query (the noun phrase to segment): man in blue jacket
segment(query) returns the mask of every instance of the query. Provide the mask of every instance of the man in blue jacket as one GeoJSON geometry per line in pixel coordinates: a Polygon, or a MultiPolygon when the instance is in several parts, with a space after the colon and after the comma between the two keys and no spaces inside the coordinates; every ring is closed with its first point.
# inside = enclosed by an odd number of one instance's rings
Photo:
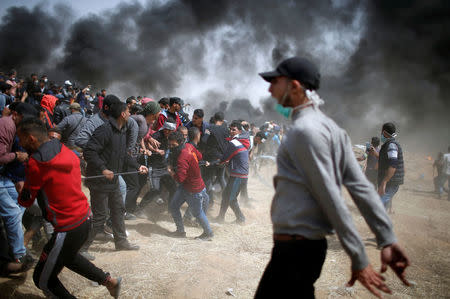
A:
{"type": "Polygon", "coordinates": [[[230,176],[226,186],[222,194],[222,200],[219,214],[215,221],[224,222],[225,215],[228,208],[230,206],[236,217],[236,223],[241,224],[245,223],[245,217],[240,209],[237,197],[239,194],[241,187],[248,179],[248,172],[249,168],[247,147],[244,145],[249,142],[248,139],[239,139],[239,136],[242,132],[242,126],[240,122],[232,122],[230,126],[230,134],[231,138],[228,143],[220,163],[228,163],[230,172],[230,176]]]}

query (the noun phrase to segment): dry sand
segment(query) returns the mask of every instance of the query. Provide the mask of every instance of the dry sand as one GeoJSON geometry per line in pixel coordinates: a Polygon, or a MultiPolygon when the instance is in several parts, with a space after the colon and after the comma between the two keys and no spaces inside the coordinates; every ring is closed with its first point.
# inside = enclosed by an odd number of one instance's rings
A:
{"type": "MultiPolygon", "coordinates": [[[[236,298],[252,298],[260,278],[269,259],[272,245],[269,211],[273,189],[253,177],[249,183],[249,194],[252,199],[251,208],[243,205],[243,211],[247,218],[246,226],[233,225],[232,211],[228,211],[226,224],[211,223],[216,237],[210,243],[193,239],[202,232],[199,227],[186,227],[188,239],[176,239],[166,236],[167,231],[172,231],[176,228],[165,208],[152,204],[149,208],[152,220],[127,221],[130,241],[141,245],[141,250],[134,252],[115,252],[112,244],[94,244],[91,251],[96,257],[95,264],[114,275],[123,277],[122,298],[228,298],[227,291],[231,287],[236,298]]],[[[390,271],[386,276],[387,282],[393,292],[392,298],[445,298],[450,296],[450,201],[437,199],[432,192],[432,162],[425,159],[424,155],[405,153],[406,183],[402,186],[393,203],[394,212],[391,216],[398,239],[405,248],[413,263],[406,274],[416,285],[409,288],[403,286],[390,271]]],[[[320,279],[316,283],[316,297],[321,298],[374,298],[358,282],[354,288],[344,288],[350,276],[350,262],[334,235],[328,238],[329,249],[320,279]]],[[[32,281],[32,270],[27,275],[13,279],[0,278],[0,298],[44,298],[42,292],[35,287],[32,281]]],[[[93,286],[91,282],[65,269],[58,277],[77,298],[108,298],[108,293],[104,287],[93,286]]],[[[379,252],[376,248],[373,237],[360,214],[344,192],[357,226],[365,243],[369,257],[375,268],[379,268],[379,252]]],[[[216,204],[209,218],[217,215],[218,209],[216,204]]]]}

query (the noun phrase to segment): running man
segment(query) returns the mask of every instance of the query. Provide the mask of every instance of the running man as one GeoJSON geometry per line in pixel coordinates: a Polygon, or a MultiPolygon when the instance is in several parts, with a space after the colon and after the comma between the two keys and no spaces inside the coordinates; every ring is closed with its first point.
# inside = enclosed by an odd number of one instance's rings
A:
{"type": "Polygon", "coordinates": [[[275,193],[272,203],[271,211],[274,244],[271,259],[261,279],[255,298],[284,298],[289,297],[314,298],[314,284],[320,275],[327,251],[327,242],[325,236],[335,231],[344,249],[350,257],[352,274],[349,283],[350,287],[357,279],[376,296],[381,297],[377,289],[387,293],[391,292],[384,282],[384,278],[371,267],[363,244],[341,193],[342,185],[346,187],[359,210],[376,237],[381,252],[382,272],[386,272],[388,264],[405,284],[410,285],[405,277],[405,270],[409,264],[409,260],[399,245],[393,232],[391,222],[382,205],[378,195],[361,170],[354,156],[350,140],[346,132],[319,110],[318,105],[322,102],[315,90],[319,89],[320,75],[316,66],[304,58],[294,57],[280,63],[274,71],[259,74],[270,83],[269,91],[278,102],[277,111],[292,120],[292,124],[282,141],[277,156],[278,171],[274,179],[275,193]]]}
{"type": "Polygon", "coordinates": [[[19,126],[17,133],[19,137],[21,146],[31,154],[26,170],[26,180],[22,191],[19,196],[19,203],[25,207],[30,207],[36,198],[45,218],[53,224],[55,230],[51,238],[45,246],[42,252],[38,263],[35,268],[33,279],[36,286],[44,292],[46,296],[58,298],[75,298],[64,286],[58,278],[59,272],[65,267],[107,288],[112,297],[118,298],[122,278],[113,278],[107,273],[97,267],[82,256],[78,252],[88,237],[91,221],[91,211],[86,197],[81,189],[81,172],[79,164],[79,159],[74,152],[65,146],[57,139],[49,139],[45,125],[38,118],[31,118],[23,121],[19,126]]]}

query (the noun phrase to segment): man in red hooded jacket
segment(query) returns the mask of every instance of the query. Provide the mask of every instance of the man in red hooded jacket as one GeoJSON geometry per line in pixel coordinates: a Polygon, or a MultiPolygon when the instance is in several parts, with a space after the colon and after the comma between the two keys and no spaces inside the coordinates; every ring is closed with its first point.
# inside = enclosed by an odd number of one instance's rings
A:
{"type": "Polygon", "coordinates": [[[42,290],[48,297],[65,298],[74,298],[57,277],[64,266],[93,281],[106,286],[112,296],[118,297],[121,279],[115,279],[94,265],[77,252],[87,239],[91,223],[91,211],[86,197],[81,189],[81,174],[78,157],[57,139],[49,140],[45,124],[37,118],[31,118],[21,122],[17,132],[21,146],[31,154],[26,170],[26,180],[18,200],[21,205],[27,207],[31,206],[36,198],[45,218],[53,224],[55,230],[51,238],[45,246],[34,272],[33,278],[36,286],[42,290]]]}
{"type": "Polygon", "coordinates": [[[203,229],[203,233],[196,238],[203,240],[210,240],[213,235],[212,231],[205,213],[209,200],[199,167],[199,162],[202,158],[202,154],[195,147],[198,143],[200,139],[200,131],[196,127],[189,129],[194,132],[195,137],[190,139],[192,143],[184,143],[184,137],[182,133],[178,131],[171,133],[168,137],[169,146],[171,151],[171,155],[170,160],[173,161],[171,166],[170,173],[175,179],[180,184],[173,198],[170,203],[169,209],[176,225],[177,229],[172,235],[176,237],[185,237],[186,235],[180,211],[180,207],[185,201],[188,203],[190,212],[196,218],[203,229]]]}

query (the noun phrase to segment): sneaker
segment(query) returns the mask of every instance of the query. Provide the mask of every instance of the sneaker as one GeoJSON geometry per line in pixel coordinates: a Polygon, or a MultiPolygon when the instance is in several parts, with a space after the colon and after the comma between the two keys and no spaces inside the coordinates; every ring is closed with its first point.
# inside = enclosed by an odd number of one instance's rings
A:
{"type": "Polygon", "coordinates": [[[138,245],[129,243],[128,240],[124,240],[124,241],[119,242],[115,244],[115,250],[118,251],[126,251],[139,250],[140,248],[138,245]]]}
{"type": "Polygon", "coordinates": [[[117,279],[117,283],[115,286],[111,287],[106,286],[111,296],[116,299],[119,298],[121,287],[122,278],[120,277],[118,277],[117,279]]]}
{"type": "Polygon", "coordinates": [[[164,200],[162,198],[158,198],[156,201],[157,204],[160,205],[164,204],[164,200]]]}
{"type": "Polygon", "coordinates": [[[112,235],[106,232],[106,228],[104,232],[99,232],[95,235],[94,240],[102,242],[106,242],[113,241],[114,239],[112,235]]]}
{"type": "Polygon", "coordinates": [[[239,218],[235,220],[234,223],[240,225],[245,225],[245,218],[239,218]]]}
{"type": "Polygon", "coordinates": [[[212,232],[210,233],[203,232],[201,235],[196,237],[195,239],[196,239],[204,241],[212,241],[213,234],[212,232]]]}
{"type": "Polygon", "coordinates": [[[25,255],[15,260],[15,263],[18,263],[22,265],[20,269],[20,272],[25,272],[32,268],[34,264],[35,260],[34,259],[30,254],[26,253],[25,255]]]}
{"type": "Polygon", "coordinates": [[[124,218],[124,220],[136,220],[137,218],[134,214],[130,213],[126,212],[128,213],[125,213],[124,218]]]}
{"type": "Polygon", "coordinates": [[[105,225],[104,227],[104,231],[105,233],[110,235],[113,236],[113,233],[112,226],[105,225]]]}
{"type": "Polygon", "coordinates": [[[90,261],[94,261],[95,260],[95,256],[94,256],[91,254],[87,252],[89,251],[85,250],[80,250],[79,253],[81,255],[85,258],[90,261]]]}
{"type": "Polygon", "coordinates": [[[175,231],[174,232],[170,232],[167,234],[171,237],[178,238],[186,238],[186,232],[175,231]]]}

